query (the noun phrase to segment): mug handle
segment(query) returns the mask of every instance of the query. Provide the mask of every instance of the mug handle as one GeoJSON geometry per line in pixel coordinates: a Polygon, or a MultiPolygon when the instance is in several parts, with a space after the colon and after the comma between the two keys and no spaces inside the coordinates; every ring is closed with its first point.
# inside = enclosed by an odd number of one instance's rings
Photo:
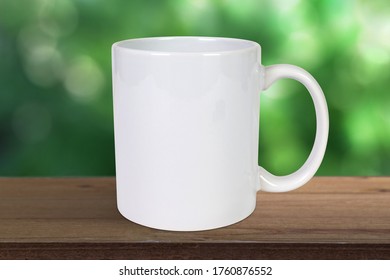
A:
{"type": "Polygon", "coordinates": [[[259,190],[270,192],[286,192],[296,189],[300,187],[310,180],[318,169],[324,156],[327,143],[329,127],[329,121],[327,105],[323,92],[316,80],[305,70],[297,66],[286,64],[280,64],[264,67],[262,72],[264,76],[263,90],[267,89],[276,81],[282,78],[288,78],[296,80],[303,84],[309,92],[312,98],[314,104],[316,116],[316,134],[314,144],[310,154],[308,158],[301,168],[291,174],[284,176],[276,176],[267,171],[263,167],[259,166],[260,183],[259,190]]]}

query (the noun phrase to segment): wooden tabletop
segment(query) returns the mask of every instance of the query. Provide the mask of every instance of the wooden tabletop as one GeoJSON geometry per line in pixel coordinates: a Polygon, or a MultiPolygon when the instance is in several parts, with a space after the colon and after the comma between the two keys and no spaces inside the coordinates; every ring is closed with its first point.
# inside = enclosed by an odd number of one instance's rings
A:
{"type": "Polygon", "coordinates": [[[316,177],[303,187],[295,191],[284,193],[258,193],[256,210],[250,217],[239,223],[221,229],[196,232],[173,232],[150,229],[133,223],[122,217],[117,210],[116,205],[115,178],[0,178],[0,259],[390,259],[390,177],[316,177]]]}

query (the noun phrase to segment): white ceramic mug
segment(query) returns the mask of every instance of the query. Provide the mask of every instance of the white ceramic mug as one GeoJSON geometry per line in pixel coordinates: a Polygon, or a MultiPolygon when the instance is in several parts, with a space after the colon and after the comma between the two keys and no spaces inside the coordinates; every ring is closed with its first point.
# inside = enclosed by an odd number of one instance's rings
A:
{"type": "Polygon", "coordinates": [[[328,134],[328,114],[326,102],[321,88],[311,75],[297,66],[283,64],[265,67],[261,65],[261,46],[255,42],[239,39],[200,37],[160,37],[127,40],[115,43],[112,48],[117,195],[118,209],[123,216],[136,223],[157,229],[187,231],[212,229],[233,224],[249,216],[255,208],[257,191],[282,192],[293,190],[303,185],[315,174],[324,156],[328,134]],[[274,176],[258,165],[258,141],[260,94],[280,78],[290,78],[301,82],[310,93],[314,103],[317,122],[315,142],[308,159],[298,171],[286,176],[274,176]]]}

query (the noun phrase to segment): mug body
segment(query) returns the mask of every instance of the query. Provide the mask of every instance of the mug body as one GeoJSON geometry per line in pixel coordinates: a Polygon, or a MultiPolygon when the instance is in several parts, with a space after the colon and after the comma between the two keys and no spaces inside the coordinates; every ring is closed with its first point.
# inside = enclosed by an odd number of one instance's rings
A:
{"type": "Polygon", "coordinates": [[[247,217],[255,208],[257,188],[259,184],[258,167],[259,93],[261,87],[260,62],[260,46],[254,42],[237,39],[201,37],[161,37],[128,40],[115,43],[112,48],[116,171],[118,209],[123,216],[136,223],[157,229],[187,231],[213,229],[235,223],[247,217]]]}

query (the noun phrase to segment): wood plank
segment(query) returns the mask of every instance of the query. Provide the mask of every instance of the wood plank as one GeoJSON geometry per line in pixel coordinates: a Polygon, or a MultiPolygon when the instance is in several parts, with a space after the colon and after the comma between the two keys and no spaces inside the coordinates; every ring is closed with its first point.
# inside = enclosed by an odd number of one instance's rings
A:
{"type": "Polygon", "coordinates": [[[165,258],[169,256],[173,258],[272,258],[280,259],[303,258],[381,258],[390,259],[390,177],[316,177],[303,187],[293,192],[276,194],[258,192],[256,210],[249,218],[237,224],[220,229],[196,232],[175,232],[150,229],[131,222],[122,217],[116,209],[115,178],[0,178],[0,258],[165,258]]]}

